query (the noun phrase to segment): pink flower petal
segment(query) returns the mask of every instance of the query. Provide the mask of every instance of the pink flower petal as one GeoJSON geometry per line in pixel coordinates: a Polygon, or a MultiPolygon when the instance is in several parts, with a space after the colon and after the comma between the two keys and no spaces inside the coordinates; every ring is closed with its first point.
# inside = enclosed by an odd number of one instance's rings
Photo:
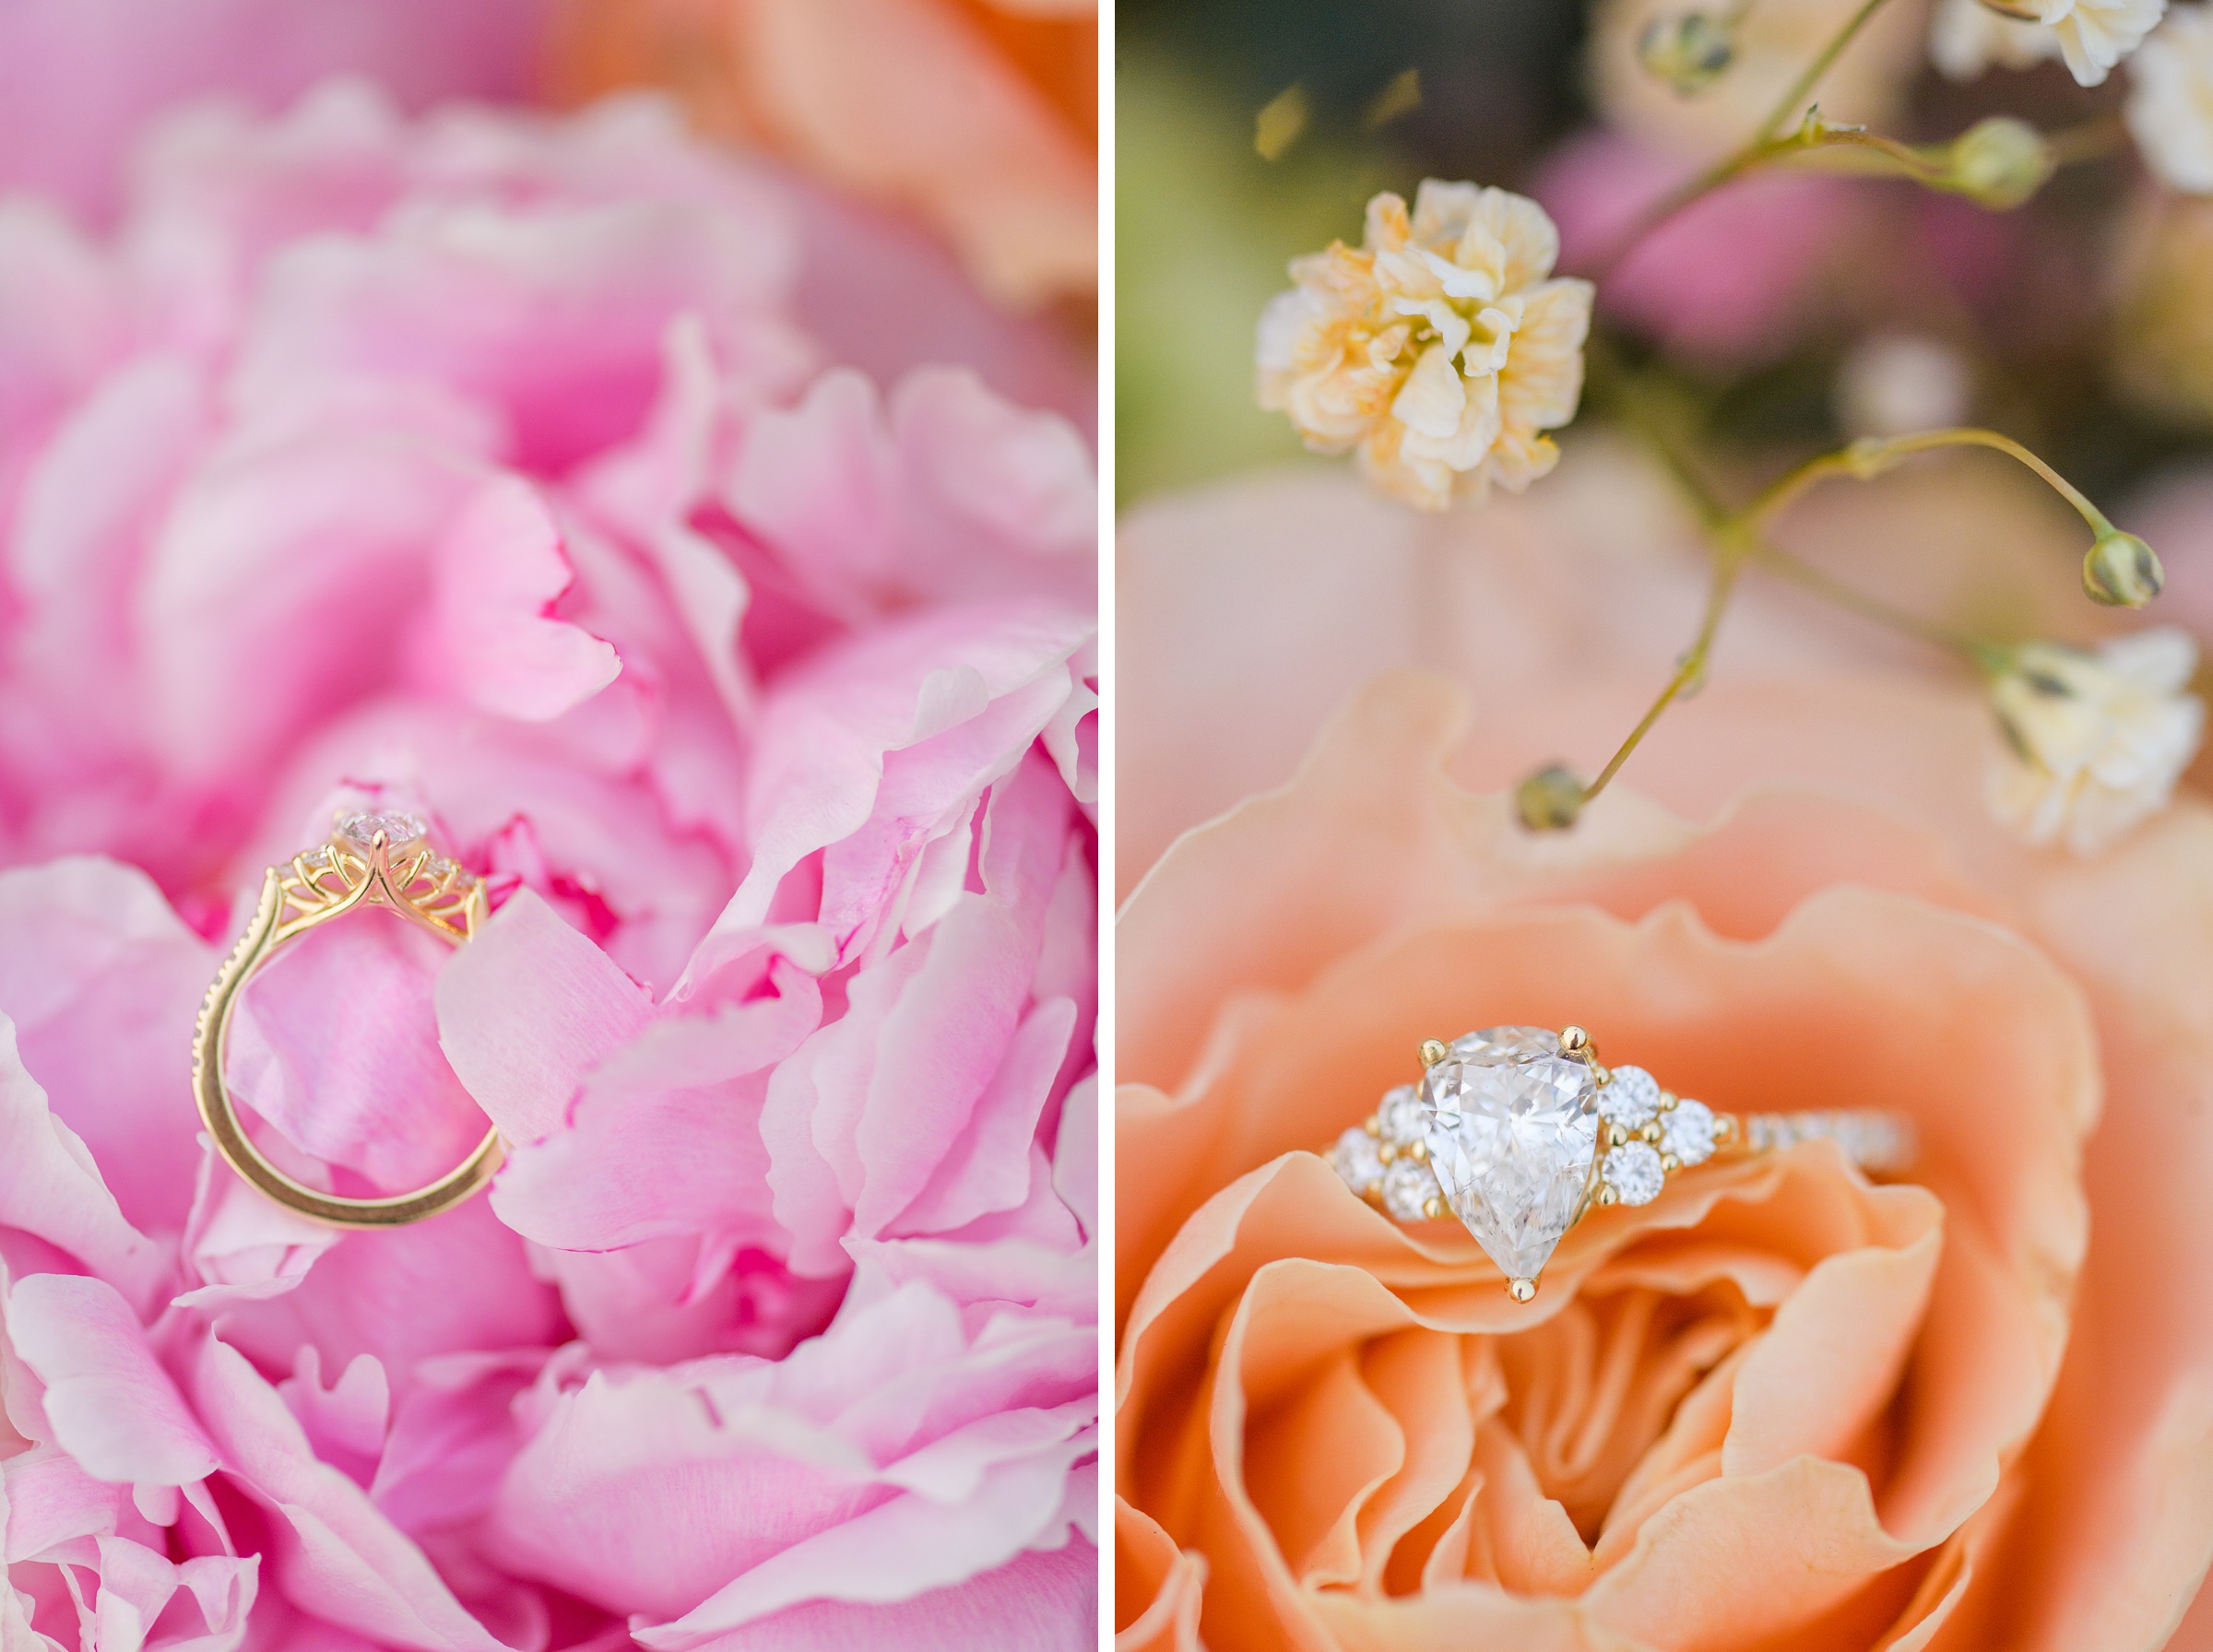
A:
{"type": "Polygon", "coordinates": [[[763,1618],[701,1644],[700,1652],[843,1652],[859,1646],[898,1646],[902,1652],[1088,1652],[1097,1642],[1098,1551],[1078,1539],[1059,1549],[1026,1551],[1006,1564],[944,1588],[929,1590],[895,1603],[865,1605],[841,1600],[816,1600],[763,1618]]]}
{"type": "Polygon", "coordinates": [[[136,1316],[114,1288],[97,1279],[40,1273],[17,1281],[7,1297],[8,1334],[23,1362],[45,1383],[44,1409],[55,1440],[98,1480],[177,1486],[203,1479],[219,1466],[216,1449],[150,1351],[136,1316]]]}
{"type": "Polygon", "coordinates": [[[508,1140],[520,1145],[542,1139],[565,1124],[568,1105],[584,1078],[608,1055],[634,1037],[653,1013],[651,997],[534,893],[520,891],[442,972],[436,992],[440,1040],[463,1084],[508,1140]]]}
{"type": "Polygon", "coordinates": [[[148,1304],[169,1266],[160,1248],[132,1227],[107,1189],[82,1141],[49,1111],[45,1094],[20,1062],[13,1025],[0,1016],[0,1225],[20,1229],[53,1245],[119,1288],[128,1302],[148,1304]]]}
{"type": "Polygon", "coordinates": [[[288,1599],[303,1610],[381,1643],[425,1652],[500,1652],[501,1645],[458,1602],[418,1547],[375,1510],[365,1493],[341,1472],[315,1460],[304,1434],[278,1395],[234,1349],[211,1337],[202,1350],[194,1384],[195,1398],[235,1480],[284,1524],[277,1559],[277,1580],[288,1599]]]}
{"type": "Polygon", "coordinates": [[[197,1008],[219,962],[218,952],[185,927],[148,877],[136,869],[94,857],[72,857],[0,875],[0,1012],[15,1021],[23,1062],[44,1086],[56,1116],[80,1136],[125,1217],[144,1232],[180,1231],[192,1198],[199,1121],[188,1096],[178,1092],[179,1051],[189,1051],[197,1008]]]}
{"type": "Polygon", "coordinates": [[[434,623],[440,657],[454,675],[460,697],[486,713],[529,721],[545,721],[561,714],[613,682],[622,665],[611,645],[551,615],[551,608],[574,579],[551,515],[535,491],[520,478],[509,477],[487,483],[463,509],[435,554],[433,584],[434,623]]]}
{"type": "Polygon", "coordinates": [[[304,935],[273,958],[249,984],[232,1011],[227,1036],[226,1073],[232,1096],[314,1158],[354,1170],[381,1191],[396,1192],[425,1185],[467,1157],[486,1132],[486,1119],[441,1052],[432,993],[454,955],[447,943],[419,926],[371,908],[304,935]]]}
{"type": "Polygon", "coordinates": [[[698,1016],[663,1019],[645,1026],[634,1043],[609,1056],[584,1084],[568,1126],[517,1150],[494,1189],[494,1203],[503,1219],[531,1240],[566,1250],[606,1251],[656,1238],[698,1233],[779,1244],[782,1235],[771,1213],[758,1118],[772,1068],[813,1031],[822,1012],[822,991],[812,978],[779,961],[771,974],[779,993],[698,1016]]]}

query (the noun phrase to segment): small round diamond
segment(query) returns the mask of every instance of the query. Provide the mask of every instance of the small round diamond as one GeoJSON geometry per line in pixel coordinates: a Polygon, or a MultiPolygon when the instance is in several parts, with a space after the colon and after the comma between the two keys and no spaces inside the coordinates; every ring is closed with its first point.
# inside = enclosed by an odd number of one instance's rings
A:
{"type": "Polygon", "coordinates": [[[1684,1098],[1663,1118],[1662,1149],[1686,1165],[1698,1164],[1710,1157],[1715,1150],[1715,1120],[1711,1110],[1700,1102],[1684,1098]]]}
{"type": "Polygon", "coordinates": [[[1402,1085],[1387,1092],[1378,1106],[1378,1123],[1382,1139],[1402,1147],[1425,1139],[1427,1111],[1413,1085],[1402,1085]]]}
{"type": "Polygon", "coordinates": [[[1602,1162],[1602,1174],[1605,1183],[1615,1190],[1620,1204],[1633,1206],[1649,1203],[1660,1193],[1664,1178],[1659,1151],[1645,1142],[1634,1140],[1608,1151],[1602,1162]]]}
{"type": "Polygon", "coordinates": [[[1622,1066],[1612,1068],[1610,1080],[1597,1092],[1597,1108],[1601,1116],[1610,1124],[1618,1124],[1634,1131],[1658,1116],[1662,1089],[1648,1071],[1637,1066],[1622,1066]]]}
{"type": "Polygon", "coordinates": [[[1379,1143],[1363,1128],[1355,1127],[1342,1133],[1332,1156],[1334,1166],[1340,1175],[1355,1193],[1364,1196],[1382,1180],[1385,1169],[1379,1152],[1379,1143]]]}
{"type": "Polygon", "coordinates": [[[1385,1169],[1382,1181],[1382,1196],[1386,1208],[1393,1217],[1405,1221],[1422,1220],[1426,1214],[1425,1207],[1429,1199],[1441,1197],[1439,1186],[1429,1164],[1400,1157],[1385,1169]]]}
{"type": "Polygon", "coordinates": [[[424,822],[415,816],[398,811],[359,811],[341,816],[337,822],[338,831],[349,841],[363,847],[371,846],[379,832],[383,834],[389,848],[397,848],[420,839],[426,830],[424,822]]]}

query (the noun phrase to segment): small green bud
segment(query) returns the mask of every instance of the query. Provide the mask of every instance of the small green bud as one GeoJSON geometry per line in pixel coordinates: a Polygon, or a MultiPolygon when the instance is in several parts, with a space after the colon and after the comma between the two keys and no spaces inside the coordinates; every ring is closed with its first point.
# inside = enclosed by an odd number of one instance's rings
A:
{"type": "Polygon", "coordinates": [[[1533,832],[1558,831],[1572,827],[1579,818],[1584,802],[1584,785],[1571,771],[1560,765],[1551,765],[1528,776],[1516,787],[1515,803],[1521,826],[1533,832]]]}
{"type": "Polygon", "coordinates": [[[1994,116],[1979,122],[1953,141],[1941,181],[1943,186],[1995,210],[2017,207],[2034,195],[2052,174],[2055,164],[2045,138],[2028,124],[2011,117],[1994,116]]]}
{"type": "Polygon", "coordinates": [[[2082,570],[2083,587],[2090,599],[2105,607],[2141,608],[2160,594],[2164,584],[2163,568],[2149,544],[2134,535],[2112,529],[2100,537],[2086,556],[2082,570]]]}
{"type": "Polygon", "coordinates": [[[1680,96],[1691,98],[1708,89],[1733,64],[1734,48],[1729,23],[1704,13],[1691,12],[1683,15],[1654,17],[1639,38],[1639,56],[1646,71],[1667,85],[1680,96]]]}

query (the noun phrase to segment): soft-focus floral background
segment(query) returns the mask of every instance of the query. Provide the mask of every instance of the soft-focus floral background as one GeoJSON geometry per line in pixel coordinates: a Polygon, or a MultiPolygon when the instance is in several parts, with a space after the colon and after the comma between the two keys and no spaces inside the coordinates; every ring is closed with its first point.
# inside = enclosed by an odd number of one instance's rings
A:
{"type": "Polygon", "coordinates": [[[1,1646],[18,1648],[568,1648],[1089,1647],[1096,1635],[1095,512],[1084,107],[1054,101],[1029,53],[1073,84],[1089,11],[913,1],[685,8],[733,41],[722,55],[610,63],[601,51],[644,7],[31,0],[0,8],[0,1417],[1,1646]],[[322,1230],[253,1195],[200,1142],[187,1077],[198,1002],[272,863],[327,833],[335,806],[413,808],[494,892],[491,923],[460,952],[373,913],[314,933],[255,980],[232,1024],[231,1078],[272,1156],[318,1186],[420,1186],[495,1120],[511,1151],[489,1196],[393,1233],[322,1230]],[[801,130],[829,95],[762,41],[904,83],[907,100],[830,157],[801,130]],[[912,178],[870,162],[952,110],[975,113],[959,156],[912,178]],[[759,128],[716,124],[697,100],[746,76],[744,96],[782,98],[759,128]],[[1060,134],[1052,164],[1022,122],[1060,134]]]}
{"type": "MultiPolygon", "coordinates": [[[[1696,628],[1708,560],[1690,511],[1594,373],[1557,470],[1523,494],[1433,515],[1383,499],[1254,402],[1254,324],[1293,257],[1359,233],[1367,197],[1433,176],[1517,189],[1549,208],[1572,276],[1638,207],[1750,133],[1795,66],[1853,9],[1840,0],[1755,0],[1741,79],[1684,101],[1637,69],[1632,42],[1662,5],[1134,3],[1120,11],[1118,209],[1118,1623],[1126,1647],[2144,1648],[2213,1645],[2200,1582],[2213,1542],[2213,1360],[2206,1246],[2213,813],[2189,776],[2172,806],[2095,855],[2025,846],[1990,817],[1982,785],[2001,746],[1982,683],[1951,657],[1754,572],[1729,613],[1707,673],[1571,832],[1529,837],[1501,794],[1546,762],[1593,773],[1663,684],[1696,628]],[[1414,1041],[1509,1021],[1615,1026],[1615,1059],[1679,1063],[1689,1085],[1748,1109],[1885,1102],[1919,1121],[1932,1211],[1802,1149],[1781,1182],[1700,1181],[1579,1227],[1527,1312],[1448,1224],[1402,1231],[1343,1190],[1317,1151],[1408,1077],[1414,1041]]],[[[2078,152],[2024,208],[2001,213],[1900,183],[1774,171],[1690,210],[1599,285],[1595,327],[1730,500],[1852,437],[1974,421],[2024,441],[2164,556],[2169,589],[2141,616],[2092,608],[2078,586],[2083,526],[2039,484],[1990,454],[1925,457],[1869,483],[1829,482],[1780,516],[1773,537],[1818,569],[1921,616],[1995,638],[2089,643],[2161,622],[2213,643],[2213,402],[2207,398],[2205,201],[2148,171],[2122,125],[2137,65],[2086,89],[2054,59],[1953,80],[1957,41],[1920,0],[1892,0],[1818,91],[1823,116],[1936,142],[1996,112],[2073,136],[2078,152]]]]}

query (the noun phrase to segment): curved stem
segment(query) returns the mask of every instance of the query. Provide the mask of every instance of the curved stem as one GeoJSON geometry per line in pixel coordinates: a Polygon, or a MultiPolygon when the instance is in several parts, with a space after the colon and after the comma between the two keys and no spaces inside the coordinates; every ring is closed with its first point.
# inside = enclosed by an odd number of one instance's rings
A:
{"type": "Polygon", "coordinates": [[[2029,448],[2000,433],[1974,427],[1959,427],[1884,439],[1867,439],[1805,462],[1769,486],[1742,513],[1742,521],[1755,527],[1815,483],[1834,475],[1850,475],[1865,480],[1915,453],[1956,446],[1982,446],[2006,454],[2037,474],[2077,512],[2099,537],[2114,531],[2110,520],[2077,488],[2029,448]]]}
{"type": "Polygon", "coordinates": [[[1602,282],[1637,245],[1690,205],[1768,159],[1774,152],[1777,136],[1800,111],[1800,106],[1840,55],[1884,4],[1886,0],[1864,0],[1852,16],[1797,76],[1746,144],[1687,181],[1638,217],[1601,259],[1591,276],[1602,282]]]}
{"type": "Polygon", "coordinates": [[[1790,122],[1830,66],[1882,6],[1886,0],[1864,0],[1855,13],[1799,75],[1770,112],[1756,136],[1756,142],[1771,138],[1790,122]]]}
{"type": "Polygon", "coordinates": [[[1717,545],[1712,576],[1698,633],[1663,689],[1595,778],[1582,790],[1582,802],[1586,805],[1605,788],[1671,704],[1700,679],[1749,545],[1748,541],[1717,545]]]}

